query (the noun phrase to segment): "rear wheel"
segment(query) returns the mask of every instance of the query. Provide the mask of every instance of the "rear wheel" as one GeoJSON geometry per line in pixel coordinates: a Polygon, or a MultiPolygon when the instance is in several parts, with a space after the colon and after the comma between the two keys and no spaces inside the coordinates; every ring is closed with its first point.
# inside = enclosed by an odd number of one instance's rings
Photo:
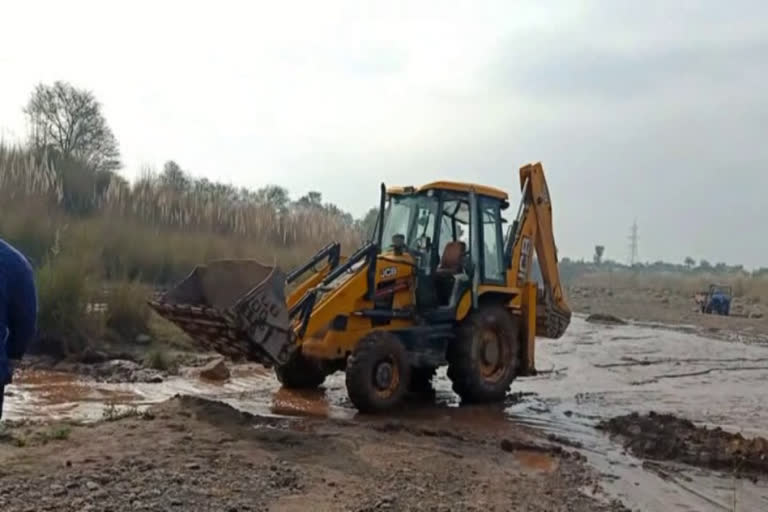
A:
{"type": "Polygon", "coordinates": [[[275,372],[278,379],[283,386],[290,389],[313,389],[319,387],[325,380],[327,373],[322,362],[314,359],[309,358],[297,352],[289,361],[285,366],[275,368],[275,372]]]}
{"type": "Polygon", "coordinates": [[[459,329],[458,337],[452,342],[448,352],[448,376],[451,380],[453,389],[461,398],[463,402],[472,403],[491,402],[503,400],[517,374],[520,354],[520,337],[517,321],[505,307],[496,305],[483,306],[463,322],[459,329]]]}
{"type": "Polygon", "coordinates": [[[357,409],[362,412],[372,413],[391,409],[400,403],[410,384],[411,371],[405,349],[396,336],[385,331],[373,331],[362,338],[348,361],[346,371],[346,384],[348,396],[357,409]]]}

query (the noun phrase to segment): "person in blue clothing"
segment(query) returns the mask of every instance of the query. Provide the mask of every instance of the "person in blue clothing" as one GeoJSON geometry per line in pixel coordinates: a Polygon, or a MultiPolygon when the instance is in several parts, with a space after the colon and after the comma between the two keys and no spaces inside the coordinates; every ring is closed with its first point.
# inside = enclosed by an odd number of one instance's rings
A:
{"type": "Polygon", "coordinates": [[[29,343],[36,333],[37,325],[37,295],[35,286],[33,269],[24,255],[4,240],[0,239],[0,418],[2,418],[4,389],[12,380],[13,369],[11,364],[11,360],[20,360],[23,356],[29,343]]]}

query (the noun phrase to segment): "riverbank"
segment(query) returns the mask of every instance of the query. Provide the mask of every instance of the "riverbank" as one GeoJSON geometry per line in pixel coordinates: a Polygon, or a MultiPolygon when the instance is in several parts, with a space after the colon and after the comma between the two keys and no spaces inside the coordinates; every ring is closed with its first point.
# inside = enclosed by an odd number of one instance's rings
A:
{"type": "Polygon", "coordinates": [[[229,364],[229,376],[219,381],[199,378],[200,365],[216,355],[175,353],[181,363],[155,381],[108,373],[115,361],[86,364],[57,363],[55,372],[29,359],[5,397],[10,428],[0,446],[0,462],[26,468],[0,490],[3,505],[17,506],[16,497],[53,505],[58,497],[72,510],[100,510],[102,498],[114,511],[133,507],[135,502],[147,509],[220,510],[302,510],[311,504],[315,510],[508,510],[513,503],[520,510],[621,510],[621,504],[644,511],[701,510],[757,510],[768,501],[768,482],[762,474],[741,475],[742,462],[760,451],[768,418],[760,404],[768,400],[763,384],[768,373],[768,346],[761,342],[760,319],[728,318],[690,313],[688,325],[679,323],[686,307],[682,298],[674,310],[648,305],[649,296],[613,294],[616,303],[594,293],[572,301],[576,310],[613,313],[626,322],[603,324],[586,322],[583,314],[576,315],[564,338],[537,343],[537,376],[517,380],[507,401],[497,406],[460,407],[444,371],[437,372],[434,401],[411,403],[405,409],[379,419],[358,415],[347,399],[343,374],[334,374],[319,390],[298,392],[281,388],[271,371],[257,365],[229,364]],[[660,428],[671,424],[681,449],[668,450],[666,431],[635,427],[645,421],[660,428]],[[716,426],[726,432],[713,458],[703,441],[716,426]],[[646,301],[634,316],[624,315],[625,300],[646,301]],[[747,458],[727,449],[742,434],[747,458]],[[179,480],[155,497],[152,480],[174,481],[179,480]],[[278,484],[284,464],[297,484],[278,484]],[[101,473],[112,475],[106,483],[95,479],[101,473]]]}
{"type": "Polygon", "coordinates": [[[658,327],[692,333],[712,338],[743,343],[755,343],[768,345],[768,307],[756,298],[735,297],[733,303],[731,316],[702,314],[696,304],[693,296],[684,292],[670,289],[637,287],[629,288],[614,288],[578,285],[567,288],[567,300],[573,311],[585,314],[597,313],[613,315],[625,320],[652,327],[658,327]]]}
{"type": "Polygon", "coordinates": [[[11,426],[0,446],[0,508],[9,512],[36,510],[319,510],[446,510],[613,511],[626,510],[619,504],[595,497],[601,495],[598,476],[584,464],[581,457],[511,424],[501,430],[435,425],[429,427],[408,418],[358,421],[300,418],[272,418],[244,413],[222,403],[180,395],[140,413],[112,421],[62,427],[48,435],[34,435],[43,426],[11,426]],[[27,441],[12,443],[17,436],[27,441]]]}

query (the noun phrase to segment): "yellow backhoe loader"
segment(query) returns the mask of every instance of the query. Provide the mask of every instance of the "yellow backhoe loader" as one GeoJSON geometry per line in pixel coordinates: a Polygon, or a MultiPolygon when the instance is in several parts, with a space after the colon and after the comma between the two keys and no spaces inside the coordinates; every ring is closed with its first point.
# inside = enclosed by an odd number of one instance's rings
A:
{"type": "Polygon", "coordinates": [[[345,259],[338,243],[329,244],[304,265],[286,274],[279,269],[250,260],[224,260],[198,266],[181,284],[151,300],[150,306],[208,348],[234,358],[259,362],[273,368],[285,388],[317,388],[331,372],[345,371],[348,396],[359,411],[380,412],[396,406],[408,391],[427,388],[437,368],[445,365],[454,390],[464,402],[502,401],[515,377],[535,374],[535,337],[560,338],[570,323],[571,315],[559,279],[549,191],[540,162],[520,168],[521,200],[517,215],[505,231],[502,213],[509,206],[507,193],[493,187],[444,181],[417,187],[381,188],[380,211],[371,240],[345,259]],[[535,250],[543,281],[541,288],[530,279],[535,250]]]}

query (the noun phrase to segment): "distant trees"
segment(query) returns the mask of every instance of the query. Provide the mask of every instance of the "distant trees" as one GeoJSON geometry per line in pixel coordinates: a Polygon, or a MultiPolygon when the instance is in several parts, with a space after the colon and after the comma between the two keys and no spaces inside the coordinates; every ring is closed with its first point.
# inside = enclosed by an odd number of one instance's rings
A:
{"type": "Polygon", "coordinates": [[[659,260],[647,263],[637,262],[630,266],[609,259],[601,258],[600,263],[596,263],[597,252],[590,261],[584,259],[576,260],[565,257],[558,262],[561,274],[569,279],[586,273],[607,271],[614,272],[630,271],[641,274],[661,273],[668,274],[696,273],[697,274],[746,277],[750,275],[757,276],[768,275],[768,268],[760,269],[750,272],[746,270],[742,264],[730,265],[720,262],[714,266],[705,259],[701,260],[698,267],[692,257],[685,258],[682,263],[675,264],[659,260]]]}
{"type": "Polygon", "coordinates": [[[185,191],[189,189],[191,185],[191,180],[176,162],[171,159],[164,164],[163,171],[159,178],[161,185],[171,190],[179,192],[185,191]]]}
{"type": "Polygon", "coordinates": [[[600,265],[602,261],[602,259],[604,252],[604,246],[600,245],[596,245],[595,247],[595,251],[593,257],[593,261],[595,265],[600,265]]]}
{"type": "Polygon", "coordinates": [[[300,198],[297,202],[298,205],[310,207],[322,207],[322,193],[315,191],[310,191],[305,195],[300,198]]]}
{"type": "Polygon", "coordinates": [[[37,148],[42,148],[67,158],[73,158],[85,164],[95,173],[115,170],[121,167],[118,143],[103,115],[100,104],[90,91],[75,88],[67,82],[57,81],[51,85],[41,84],[36,85],[24,110],[30,126],[31,143],[37,148]]]}
{"type": "Polygon", "coordinates": [[[281,212],[286,210],[290,201],[287,189],[276,185],[268,185],[261,188],[256,191],[256,199],[261,203],[273,207],[276,211],[281,212]]]}
{"type": "Polygon", "coordinates": [[[365,237],[371,238],[373,235],[373,230],[376,224],[377,219],[379,212],[379,208],[373,207],[365,214],[363,218],[358,221],[360,231],[362,232],[365,237]]]}

